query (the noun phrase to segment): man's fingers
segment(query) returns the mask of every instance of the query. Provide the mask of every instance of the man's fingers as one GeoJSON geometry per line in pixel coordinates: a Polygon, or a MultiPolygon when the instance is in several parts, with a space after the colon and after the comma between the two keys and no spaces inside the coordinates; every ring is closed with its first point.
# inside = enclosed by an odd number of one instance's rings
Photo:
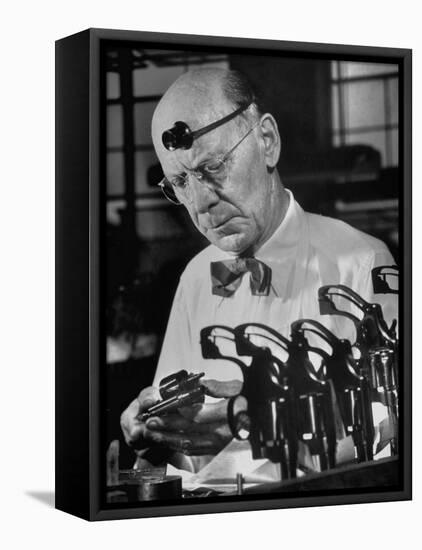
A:
{"type": "Polygon", "coordinates": [[[143,439],[143,433],[145,430],[145,425],[136,419],[135,413],[130,410],[137,411],[139,410],[139,404],[134,402],[121,414],[121,421],[120,421],[125,440],[128,445],[134,448],[141,448],[145,447],[143,439]]]}
{"type": "Polygon", "coordinates": [[[140,449],[145,448],[144,434],[145,428],[145,424],[140,420],[139,415],[160,400],[158,389],[154,387],[148,387],[141,391],[138,398],[134,399],[122,414],[120,420],[122,430],[127,444],[134,448],[140,449]]]}
{"type": "Polygon", "coordinates": [[[225,425],[221,425],[211,433],[187,433],[179,434],[149,430],[146,430],[144,437],[152,444],[168,448],[173,451],[182,453],[188,455],[195,455],[214,454],[220,451],[232,438],[229,428],[225,425]]]}
{"type": "MultiPolygon", "coordinates": [[[[180,408],[179,413],[193,422],[198,423],[227,422],[228,418],[227,414],[229,399],[222,399],[215,403],[210,403],[198,404],[190,407],[180,408]]],[[[235,402],[234,413],[247,410],[247,400],[242,396],[237,396],[235,402]]]]}
{"type": "Polygon", "coordinates": [[[227,421],[227,415],[228,399],[223,399],[215,403],[197,405],[190,407],[180,408],[179,410],[180,414],[192,421],[198,423],[207,423],[227,421]]]}
{"type": "Polygon", "coordinates": [[[142,390],[138,396],[137,400],[138,402],[139,412],[143,412],[161,400],[161,397],[158,388],[151,386],[142,390]]]}
{"type": "MultiPolygon", "coordinates": [[[[215,403],[198,404],[182,408],[176,413],[169,414],[162,417],[151,417],[145,422],[141,422],[141,414],[160,400],[159,388],[149,387],[144,389],[122,414],[121,423],[126,442],[134,449],[144,449],[148,447],[157,446],[167,447],[171,450],[188,454],[213,454],[223,447],[231,438],[231,434],[227,424],[227,411],[229,399],[224,398],[215,403]]],[[[216,397],[228,397],[237,396],[242,386],[242,382],[235,380],[224,382],[219,382],[215,380],[205,380],[203,384],[208,395],[216,397]]]]}
{"type": "Polygon", "coordinates": [[[225,420],[216,422],[206,423],[200,423],[194,422],[180,415],[167,415],[163,417],[153,417],[147,420],[146,424],[146,428],[151,431],[155,430],[165,432],[175,433],[176,432],[188,434],[191,433],[204,434],[219,430],[221,428],[226,424],[225,420]]]}
{"type": "Polygon", "coordinates": [[[174,432],[187,430],[191,428],[192,422],[188,419],[178,414],[171,414],[161,417],[153,417],[149,418],[146,422],[146,427],[151,430],[168,431],[174,431],[174,432]]]}
{"type": "Polygon", "coordinates": [[[201,380],[201,384],[205,389],[205,393],[210,396],[215,397],[231,397],[235,396],[239,394],[242,388],[243,383],[238,380],[224,381],[224,382],[211,379],[206,380],[201,380]]]}
{"type": "Polygon", "coordinates": [[[144,435],[144,439],[148,442],[150,447],[153,446],[159,446],[167,448],[171,450],[183,453],[191,444],[191,440],[184,434],[152,430],[146,429],[144,435]]]}

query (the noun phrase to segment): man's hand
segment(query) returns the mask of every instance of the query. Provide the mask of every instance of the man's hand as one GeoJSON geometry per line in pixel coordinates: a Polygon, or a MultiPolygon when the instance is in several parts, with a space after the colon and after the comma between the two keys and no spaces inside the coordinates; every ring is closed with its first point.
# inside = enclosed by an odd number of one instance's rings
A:
{"type": "Polygon", "coordinates": [[[131,402],[127,409],[122,413],[120,421],[125,440],[127,444],[135,449],[144,449],[150,447],[153,442],[153,434],[147,428],[145,422],[139,421],[139,415],[161,400],[158,388],[151,386],[144,389],[135,400],[131,402]]]}
{"type": "Polygon", "coordinates": [[[205,389],[205,393],[213,397],[224,398],[217,402],[210,404],[199,404],[179,409],[177,412],[160,417],[151,417],[144,423],[138,420],[137,416],[159,400],[159,394],[157,388],[148,388],[142,391],[138,398],[126,409],[121,418],[122,427],[127,443],[138,450],[158,446],[189,455],[201,455],[216,454],[231,441],[232,435],[227,422],[227,412],[228,398],[238,395],[243,383],[239,381],[220,382],[213,380],[204,380],[200,383],[205,389]]]}

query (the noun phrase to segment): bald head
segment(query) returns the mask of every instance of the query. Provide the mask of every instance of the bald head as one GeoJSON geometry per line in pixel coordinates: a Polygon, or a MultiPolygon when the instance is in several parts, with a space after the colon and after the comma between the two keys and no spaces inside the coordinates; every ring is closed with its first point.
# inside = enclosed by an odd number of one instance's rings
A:
{"type": "Polygon", "coordinates": [[[163,132],[174,125],[175,121],[184,121],[193,131],[211,123],[234,111],[239,107],[248,105],[254,101],[255,95],[249,83],[239,72],[215,68],[213,69],[196,69],[183,74],[171,85],[160,101],[154,113],[152,121],[152,135],[154,146],[158,155],[163,148],[161,137],[163,132]]]}

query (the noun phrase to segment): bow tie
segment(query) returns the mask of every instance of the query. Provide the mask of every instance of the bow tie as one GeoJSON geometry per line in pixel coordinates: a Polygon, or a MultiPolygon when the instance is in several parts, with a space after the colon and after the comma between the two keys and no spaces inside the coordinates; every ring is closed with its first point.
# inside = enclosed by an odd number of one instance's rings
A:
{"type": "Polygon", "coordinates": [[[227,297],[232,296],[240,285],[242,277],[246,272],[250,272],[250,285],[252,294],[257,296],[268,295],[269,293],[271,281],[271,268],[262,262],[254,258],[235,258],[237,259],[215,262],[211,262],[212,293],[220,296],[227,297]]]}

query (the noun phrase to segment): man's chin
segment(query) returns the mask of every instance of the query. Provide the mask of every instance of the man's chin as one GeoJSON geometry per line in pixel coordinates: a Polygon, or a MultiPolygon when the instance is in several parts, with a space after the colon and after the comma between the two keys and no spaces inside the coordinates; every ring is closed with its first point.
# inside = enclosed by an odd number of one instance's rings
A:
{"type": "Polygon", "coordinates": [[[234,234],[223,236],[216,238],[212,239],[212,244],[213,244],[222,250],[228,253],[235,255],[239,255],[247,249],[248,245],[244,236],[245,235],[234,234]]]}

